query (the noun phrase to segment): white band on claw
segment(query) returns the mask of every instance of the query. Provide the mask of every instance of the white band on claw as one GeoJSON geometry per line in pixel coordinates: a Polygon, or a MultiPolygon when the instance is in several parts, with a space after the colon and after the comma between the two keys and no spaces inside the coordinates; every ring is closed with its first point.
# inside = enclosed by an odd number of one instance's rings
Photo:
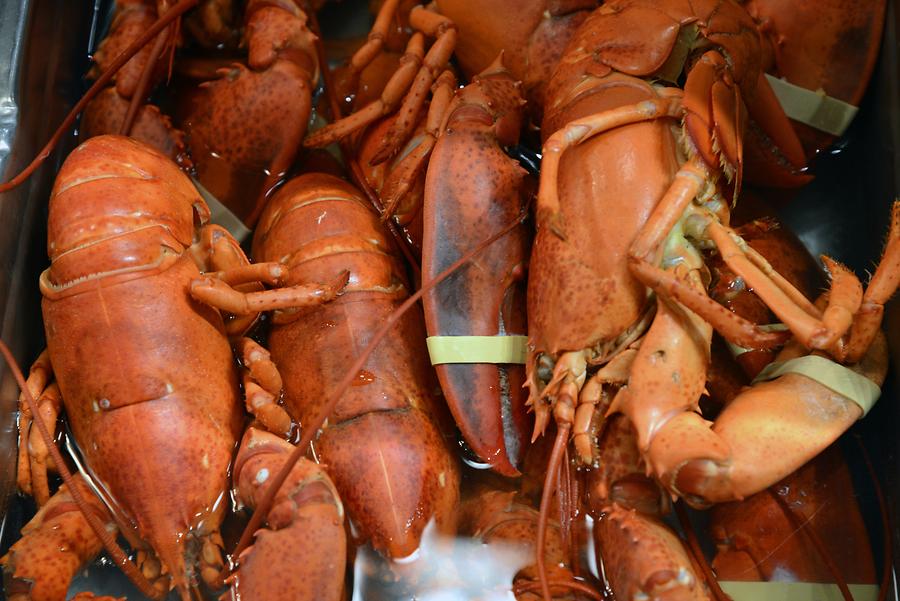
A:
{"type": "Polygon", "coordinates": [[[881,388],[870,380],[846,367],[824,357],[814,355],[810,355],[781,362],[770,363],[753,381],[754,384],[775,379],[785,374],[794,373],[805,376],[821,384],[856,403],[863,411],[863,417],[867,414],[881,395],[881,388]]]}
{"type": "Polygon", "coordinates": [[[832,135],[839,136],[844,133],[858,111],[857,107],[836,98],[828,96],[822,91],[812,91],[771,75],[765,74],[786,115],[790,118],[832,135]]]}

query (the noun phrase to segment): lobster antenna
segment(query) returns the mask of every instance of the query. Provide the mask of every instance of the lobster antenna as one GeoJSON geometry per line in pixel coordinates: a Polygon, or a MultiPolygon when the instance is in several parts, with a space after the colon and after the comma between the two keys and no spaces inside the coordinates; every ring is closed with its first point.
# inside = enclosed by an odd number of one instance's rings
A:
{"type": "Polygon", "coordinates": [[[683,501],[680,500],[674,504],[674,509],[687,541],[689,553],[693,558],[696,565],[699,566],[714,597],[718,601],[731,601],[731,597],[726,594],[721,588],[716,577],[701,548],[696,536],[689,516],[683,505],[683,501]]]}
{"type": "Polygon", "coordinates": [[[0,193],[4,193],[17,187],[29,178],[37,168],[41,166],[66,132],[72,125],[77,117],[91,100],[109,83],[121,67],[126,63],[152,39],[160,32],[181,15],[198,4],[199,0],[180,0],[178,4],[173,7],[162,16],[136,40],[117,56],[108,69],[104,72],[100,76],[72,109],[47,143],[31,163],[18,174],[7,182],[0,185],[0,193]]]}
{"type": "Polygon", "coordinates": [[[796,529],[804,532],[811,541],[834,579],[845,601],[855,601],[845,579],[825,547],[824,543],[811,524],[811,518],[805,520],[772,487],[767,487],[767,491],[796,529]]]}
{"type": "Polygon", "coordinates": [[[528,215],[527,208],[501,230],[494,234],[466,253],[446,269],[424,284],[420,289],[405,300],[382,324],[372,337],[369,343],[349,369],[345,376],[335,388],[316,417],[303,427],[302,437],[275,477],[266,494],[260,501],[250,520],[243,531],[237,546],[232,554],[231,566],[233,570],[242,551],[248,547],[252,538],[260,528],[263,518],[268,514],[276,494],[284,483],[292,468],[303,455],[314,437],[330,415],[339,400],[355,381],[359,372],[384,338],[407,311],[415,305],[424,294],[439,284],[495,242],[516,228],[528,215]]]}
{"type": "MultiPolygon", "coordinates": [[[[325,92],[334,120],[339,120],[342,116],[340,104],[335,94],[335,88],[332,73],[328,66],[319,26],[315,11],[308,10],[310,30],[315,34],[314,44],[320,71],[324,80],[325,92]]],[[[345,140],[341,139],[338,143],[342,154],[345,158],[350,168],[351,177],[357,187],[363,191],[372,206],[380,217],[384,215],[384,208],[380,199],[368,182],[363,173],[356,153],[345,140]]],[[[381,220],[386,223],[390,232],[414,273],[414,281],[421,281],[421,269],[418,261],[412,253],[409,240],[399,230],[393,219],[381,220]]],[[[308,8],[309,2],[304,3],[308,8]]]]}
{"type": "Polygon", "coordinates": [[[148,86],[158,60],[163,51],[169,37],[167,32],[160,32],[152,48],[136,88],[133,95],[126,114],[120,127],[119,134],[125,136],[129,136],[137,116],[137,114],[144,102],[148,86]]]}
{"type": "Polygon", "coordinates": [[[87,505],[78,487],[74,485],[72,475],[38,411],[35,400],[27,386],[25,379],[19,366],[6,344],[0,339],[0,350],[12,372],[33,416],[33,421],[38,427],[39,432],[76,504],[90,526],[114,561],[143,594],[154,600],[163,600],[165,593],[154,588],[149,581],[128,558],[112,537],[98,517],[92,512],[88,510],[87,505]]]}
{"type": "Polygon", "coordinates": [[[548,463],[541,499],[539,518],[537,528],[536,555],[536,562],[539,580],[544,601],[552,601],[544,554],[548,524],[550,500],[559,478],[563,455],[568,442],[571,424],[565,423],[561,425],[557,423],[557,433],[548,463]]]}

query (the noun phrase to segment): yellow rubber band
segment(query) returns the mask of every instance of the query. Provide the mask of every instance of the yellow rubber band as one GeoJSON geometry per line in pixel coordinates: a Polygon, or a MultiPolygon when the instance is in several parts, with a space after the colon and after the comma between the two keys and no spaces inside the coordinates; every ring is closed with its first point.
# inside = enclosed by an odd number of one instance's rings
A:
{"type": "Polygon", "coordinates": [[[827,95],[822,91],[812,91],[790,83],[784,80],[765,74],[786,115],[790,118],[803,123],[821,131],[837,136],[842,135],[852,121],[858,111],[858,107],[827,95]]]}
{"type": "Polygon", "coordinates": [[[759,373],[752,383],[756,383],[775,379],[785,374],[792,373],[803,375],[846,397],[860,406],[863,411],[863,417],[867,414],[881,395],[881,388],[870,380],[846,367],[826,358],[815,355],[810,355],[781,362],[771,363],[759,373]]]}
{"type": "MultiPolygon", "coordinates": [[[[828,583],[784,582],[754,582],[718,581],[721,588],[736,601],[843,601],[844,597],[836,584],[828,583]]],[[[866,584],[849,584],[848,587],[855,601],[874,601],[878,598],[879,589],[878,585],[866,584]]]]}
{"type": "MultiPolygon", "coordinates": [[[[761,330],[766,332],[781,331],[785,331],[789,329],[785,324],[779,323],[767,324],[756,326],[761,330]]],[[[755,349],[753,349],[739,346],[726,340],[726,342],[733,356],[735,357],[755,349]]]]}
{"type": "Polygon", "coordinates": [[[462,363],[525,364],[527,356],[527,336],[515,335],[508,336],[429,336],[426,341],[432,365],[462,363]]]}

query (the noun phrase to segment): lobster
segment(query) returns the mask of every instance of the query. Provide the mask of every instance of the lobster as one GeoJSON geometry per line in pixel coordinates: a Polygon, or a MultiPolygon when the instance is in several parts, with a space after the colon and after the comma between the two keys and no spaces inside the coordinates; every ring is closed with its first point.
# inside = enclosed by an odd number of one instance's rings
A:
{"type": "Polygon", "coordinates": [[[197,179],[239,218],[252,227],[258,219],[268,192],[283,176],[293,162],[307,127],[311,110],[313,88],[318,78],[318,66],[313,46],[314,36],[307,26],[307,14],[292,0],[250,0],[245,9],[245,39],[249,50],[248,67],[236,62],[231,68],[220,70],[218,79],[204,83],[181,122],[195,163],[197,179]]]}
{"type": "MultiPolygon", "coordinates": [[[[548,87],[543,126],[544,144],[535,241],[531,262],[528,293],[530,398],[536,412],[535,436],[542,432],[553,414],[557,423],[557,441],[542,506],[544,512],[569,433],[585,433],[606,383],[595,374],[588,379],[588,367],[621,360],[628,380],[610,404],[608,413],[623,413],[635,427],[639,448],[648,468],[668,490],[696,505],[746,496],[794,471],[862,414],[850,405],[829,433],[817,433],[812,448],[777,453],[785,462],[765,462],[767,470],[737,470],[738,453],[762,451],[762,440],[733,415],[755,398],[757,416],[774,414],[774,408],[758,402],[799,376],[784,376],[782,381],[757,385],[731,403],[711,431],[694,409],[704,388],[712,326],[741,347],[766,348],[785,342],[785,333],[761,331],[705,296],[705,267],[696,245],[716,245],[724,258],[807,346],[826,350],[840,343],[862,298],[853,297],[853,277],[834,263],[831,305],[824,313],[800,295],[728,229],[727,193],[740,190],[745,167],[744,122],[747,112],[783,152],[769,183],[803,184],[803,154],[761,73],[759,37],[754,21],[736,3],[715,1],[656,6],[643,2],[609,2],[588,17],[571,42],[548,87]],[[581,176],[587,163],[604,174],[587,180],[581,176]],[[645,24],[654,23],[661,35],[647,35],[645,24]],[[745,432],[750,439],[738,447],[737,432],[745,432]],[[684,90],[664,85],[683,80],[684,90]],[[656,302],[648,302],[648,289],[656,293],[656,302]]],[[[852,354],[836,353],[837,358],[857,362],[875,337],[874,314],[894,289],[891,243],[884,268],[865,297],[866,310],[852,354]]],[[[805,390],[836,403],[846,403],[815,382],[805,390]]],[[[578,459],[590,466],[595,458],[581,448],[578,459]]],[[[884,371],[876,368],[866,373],[877,384],[884,371]]]]}
{"type": "MultiPolygon", "coordinates": [[[[360,346],[365,345],[373,329],[407,296],[402,269],[387,236],[355,188],[331,175],[306,174],[287,182],[267,204],[254,237],[253,256],[260,261],[278,261],[284,266],[286,284],[312,277],[349,273],[349,281],[339,297],[319,307],[276,312],[268,341],[272,359],[284,381],[284,407],[303,428],[319,413],[327,396],[360,346]]],[[[325,464],[360,538],[391,559],[406,558],[418,548],[421,534],[428,520],[434,519],[441,532],[454,531],[454,508],[458,499],[459,471],[438,424],[438,408],[431,394],[421,317],[408,313],[391,333],[387,349],[364,365],[314,441],[315,454],[325,464]]],[[[194,295],[214,303],[232,294],[220,280],[198,281],[191,289],[194,295]]]]}
{"type": "MultiPolygon", "coordinates": [[[[189,294],[191,280],[200,276],[199,264],[244,290],[238,293],[258,310],[327,300],[335,295],[342,284],[259,291],[256,280],[278,283],[281,273],[280,265],[249,265],[233,238],[219,227],[206,225],[209,209],[177,166],[156,151],[125,137],[102,136],[89,139],[70,155],[58,175],[50,200],[48,246],[52,266],[40,276],[48,349],[31,371],[27,387],[42,396],[58,387],[57,397],[65,407],[68,423],[88,474],[115,508],[119,528],[139,554],[146,576],[154,580],[151,591],[162,592],[173,586],[184,599],[190,598],[195,561],[206,584],[216,587],[221,570],[219,526],[224,515],[229,466],[243,420],[232,353],[221,313],[195,302],[189,294]],[[190,374],[179,367],[191,365],[190,374]]],[[[47,462],[29,462],[23,443],[19,474],[29,481],[47,462]]],[[[229,318],[227,328],[234,336],[245,330],[254,319],[252,308],[242,311],[247,317],[229,318]]],[[[249,371],[265,371],[264,357],[249,352],[249,371]]],[[[22,411],[22,440],[29,438],[30,412],[22,411]]]]}

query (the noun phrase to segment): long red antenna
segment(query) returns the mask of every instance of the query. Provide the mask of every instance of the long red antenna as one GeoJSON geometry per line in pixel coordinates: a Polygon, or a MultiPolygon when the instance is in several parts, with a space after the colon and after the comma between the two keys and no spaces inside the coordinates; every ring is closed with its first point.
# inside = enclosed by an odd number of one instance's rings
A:
{"type": "Polygon", "coordinates": [[[79,489],[73,482],[73,477],[45,425],[19,366],[6,344],[0,339],[0,350],[11,370],[33,416],[33,423],[37,425],[39,432],[76,504],[90,526],[114,561],[142,593],[151,599],[160,600],[164,598],[165,592],[155,589],[152,585],[129,559],[112,537],[100,519],[89,509],[79,489]]]}
{"type": "Polygon", "coordinates": [[[124,50],[100,76],[73,108],[45,146],[30,164],[18,174],[7,182],[0,185],[0,193],[6,192],[15,188],[20,185],[30,177],[36,169],[42,165],[63,136],[73,124],[78,115],[82,112],[87,105],[112,79],[120,68],[125,64],[152,39],[162,30],[188,10],[198,4],[199,0],[182,0],[161,17],[136,40],[124,50]]]}

